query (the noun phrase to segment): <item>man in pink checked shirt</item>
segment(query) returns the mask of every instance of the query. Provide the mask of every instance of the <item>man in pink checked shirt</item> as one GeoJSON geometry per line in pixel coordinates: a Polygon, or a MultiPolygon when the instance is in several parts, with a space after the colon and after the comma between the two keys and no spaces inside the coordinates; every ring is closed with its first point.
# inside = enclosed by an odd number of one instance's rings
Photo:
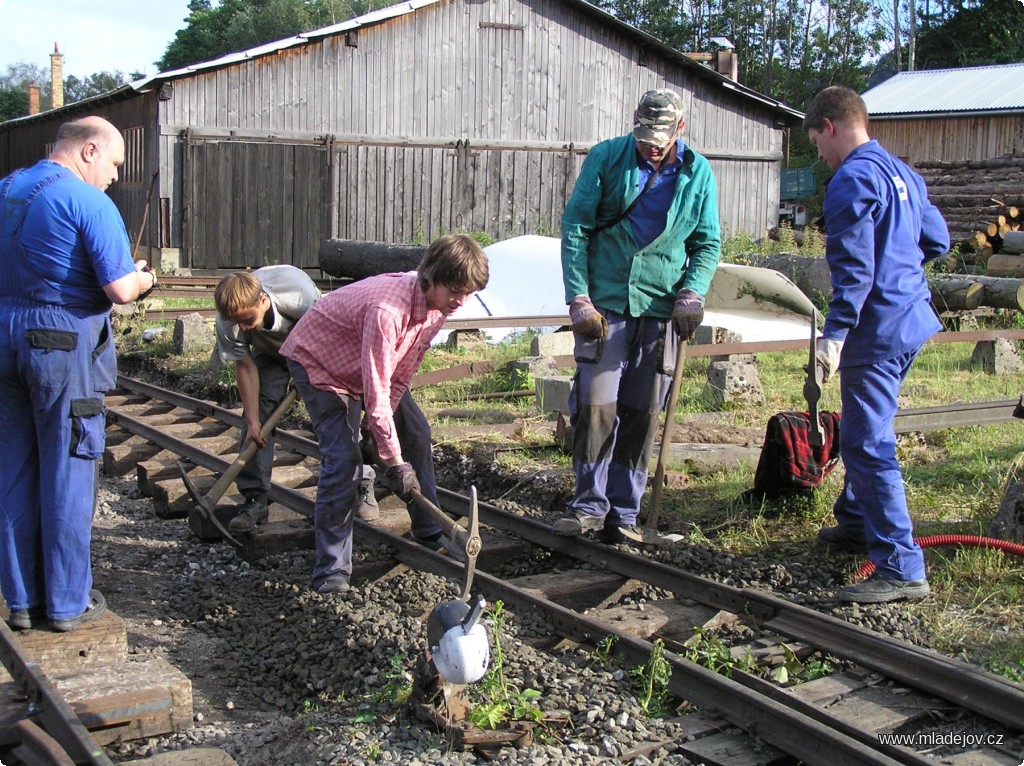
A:
{"type": "Polygon", "coordinates": [[[352,565],[353,506],[361,475],[360,424],[364,410],[381,464],[385,467],[383,483],[408,504],[414,539],[420,543],[447,547],[441,531],[428,513],[409,501],[414,489],[437,505],[430,426],[408,391],[409,383],[446,318],[489,281],[488,260],[479,245],[468,235],[445,235],[432,243],[416,272],[380,274],[330,292],[299,320],[281,349],[317,434],[322,460],[314,512],[316,555],[311,585],[322,594],[348,591],[352,565]]]}

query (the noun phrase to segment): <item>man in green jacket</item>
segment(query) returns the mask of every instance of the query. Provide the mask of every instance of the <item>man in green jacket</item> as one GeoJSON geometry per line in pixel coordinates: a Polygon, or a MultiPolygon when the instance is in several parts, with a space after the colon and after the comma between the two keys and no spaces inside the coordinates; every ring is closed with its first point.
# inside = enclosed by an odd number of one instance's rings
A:
{"type": "Polygon", "coordinates": [[[633,133],[596,144],[585,161],[562,219],[562,265],[566,299],[575,337],[576,376],[570,398],[574,440],[575,495],[568,504],[569,514],[555,523],[552,530],[567,537],[598,529],[609,543],[642,541],[637,519],[658,421],[670,384],[678,343],[690,340],[703,318],[703,302],[719,260],[721,243],[716,183],[708,161],[683,142],[683,100],[672,90],[651,90],[643,95],[635,112],[633,133]]]}

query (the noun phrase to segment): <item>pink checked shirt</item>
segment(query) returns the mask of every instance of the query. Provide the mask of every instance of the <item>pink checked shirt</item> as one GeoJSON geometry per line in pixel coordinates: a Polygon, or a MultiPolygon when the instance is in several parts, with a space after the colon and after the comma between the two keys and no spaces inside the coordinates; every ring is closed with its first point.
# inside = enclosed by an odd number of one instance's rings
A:
{"type": "Polygon", "coordinates": [[[368,421],[380,458],[385,461],[402,455],[395,428],[393,413],[428,350],[431,341],[444,324],[445,316],[441,311],[429,310],[415,272],[384,274],[362,280],[330,292],[310,309],[294,327],[281,349],[282,355],[296,361],[304,367],[313,386],[320,389],[362,398],[368,421]]]}

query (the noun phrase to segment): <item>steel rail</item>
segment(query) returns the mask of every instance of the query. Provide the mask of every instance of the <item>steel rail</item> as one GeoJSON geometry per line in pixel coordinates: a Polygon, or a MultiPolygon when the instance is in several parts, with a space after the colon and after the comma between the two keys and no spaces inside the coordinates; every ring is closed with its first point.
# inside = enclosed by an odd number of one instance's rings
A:
{"type": "MultiPolygon", "coordinates": [[[[548,526],[534,520],[507,513],[485,502],[478,502],[480,523],[514,533],[533,543],[630,578],[635,578],[707,605],[750,617],[775,631],[880,672],[889,677],[948,700],[1017,730],[1024,730],[1024,688],[958,660],[860,628],[844,621],[766,593],[721,584],[637,555],[606,546],[554,535],[548,526]]],[[[469,500],[460,494],[439,488],[438,494],[444,510],[464,515],[469,500]]]]}
{"type": "MultiPolygon", "coordinates": [[[[13,632],[4,620],[0,620],[0,658],[13,679],[25,689],[27,700],[27,718],[41,721],[47,733],[76,764],[88,764],[92,766],[114,766],[103,750],[92,738],[88,730],[36,662],[30,659],[13,636],[13,632]]],[[[25,738],[23,745],[34,757],[48,759],[50,755],[59,757],[59,753],[48,747],[46,737],[41,737],[36,727],[19,727],[25,738]]],[[[51,763],[64,763],[54,758],[51,763]]]]}
{"type": "MultiPolygon", "coordinates": [[[[859,628],[843,621],[766,593],[724,585],[618,549],[554,535],[547,524],[505,512],[487,503],[479,502],[479,515],[483,524],[517,534],[528,541],[627,577],[634,577],[695,601],[746,616],[784,635],[878,671],[894,679],[929,692],[1016,729],[1024,729],[1024,688],[963,662],[859,628]]],[[[115,411],[110,413],[113,420],[129,431],[164,448],[181,454],[197,465],[221,474],[231,463],[115,411]]],[[[297,491],[272,483],[270,498],[307,517],[312,517],[313,501],[297,491]]],[[[468,497],[439,487],[438,493],[443,509],[464,517],[468,510],[468,497]]],[[[394,538],[357,519],[362,534],[390,544],[394,538]]],[[[162,390],[152,386],[153,393],[162,395],[162,390]]],[[[210,411],[230,412],[216,406],[210,411]]],[[[191,399],[177,394],[172,399],[191,399]]],[[[453,572],[462,570],[453,564],[453,572]]]]}
{"type": "MultiPolygon", "coordinates": [[[[866,735],[853,736],[857,731],[821,711],[797,710],[784,699],[764,698],[763,688],[754,690],[760,680],[751,678],[745,684],[722,676],[666,651],[665,656],[675,669],[669,686],[673,693],[702,707],[716,709],[728,720],[783,751],[812,763],[828,761],[838,766],[852,766],[909,764],[921,766],[927,762],[894,757],[863,741],[866,735]],[[793,731],[799,731],[802,735],[794,738],[793,731]]],[[[568,637],[584,640],[614,634],[620,638],[616,646],[640,665],[650,656],[653,647],[649,642],[616,632],[611,626],[573,612],[479,571],[474,578],[478,588],[492,599],[501,598],[524,607],[544,610],[568,637]]],[[[416,568],[459,582],[465,573],[461,564],[357,519],[360,538],[371,543],[390,545],[397,549],[398,560],[416,568]]],[[[230,462],[187,445],[180,440],[143,425],[133,418],[117,414],[116,423],[147,440],[154,439],[164,448],[177,451],[176,443],[183,448],[184,455],[198,465],[222,473],[230,462]]],[[[272,483],[269,497],[291,510],[309,518],[313,515],[314,500],[295,490],[272,483]]]]}

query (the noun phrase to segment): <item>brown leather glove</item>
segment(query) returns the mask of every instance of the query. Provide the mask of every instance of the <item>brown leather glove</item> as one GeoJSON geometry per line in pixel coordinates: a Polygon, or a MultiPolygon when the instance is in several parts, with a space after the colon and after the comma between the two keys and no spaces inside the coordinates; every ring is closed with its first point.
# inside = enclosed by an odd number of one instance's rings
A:
{"type": "Polygon", "coordinates": [[[411,492],[421,490],[414,468],[408,463],[403,463],[389,467],[385,470],[382,483],[404,502],[408,502],[412,500],[411,492]]]}
{"type": "Polygon", "coordinates": [[[608,330],[607,320],[600,314],[594,306],[589,296],[579,295],[572,300],[569,306],[569,311],[573,332],[588,338],[598,339],[604,337],[608,330]]]}

